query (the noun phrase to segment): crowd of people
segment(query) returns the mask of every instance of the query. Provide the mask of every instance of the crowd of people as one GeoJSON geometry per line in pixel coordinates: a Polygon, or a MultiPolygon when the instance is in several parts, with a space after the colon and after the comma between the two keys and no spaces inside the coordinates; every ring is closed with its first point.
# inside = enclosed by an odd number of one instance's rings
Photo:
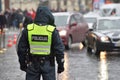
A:
{"type": "MultiPolygon", "coordinates": [[[[33,21],[34,19],[36,14],[36,10],[35,10],[32,8],[28,10],[29,9],[21,10],[20,8],[18,9],[13,8],[11,9],[6,9],[5,11],[1,11],[0,14],[0,16],[3,16],[4,18],[4,19],[0,17],[1,18],[0,21],[0,26],[2,24],[3,25],[7,25],[4,27],[10,28],[12,28],[15,29],[13,28],[17,29],[21,26],[19,26],[21,22],[22,24],[24,21],[24,17],[28,17],[32,19],[33,21]]],[[[51,12],[59,12],[59,10],[51,9],[51,12]]],[[[61,9],[60,11],[62,12],[66,12],[67,10],[66,9],[64,10],[61,9]]]]}
{"type": "Polygon", "coordinates": [[[12,8],[14,9],[6,9],[3,13],[3,11],[0,12],[0,16],[4,16],[0,19],[0,25],[5,25],[5,27],[10,28],[14,28],[18,29],[19,28],[19,24],[22,23],[23,23],[24,19],[24,17],[28,17],[32,19],[32,21],[35,17],[36,11],[33,9],[27,10],[26,8],[23,12],[21,9],[16,9],[12,8]]]}
{"type": "Polygon", "coordinates": [[[18,30],[20,28],[21,31],[21,27],[23,27],[30,23],[32,23],[35,17],[36,11],[33,9],[27,10],[27,9],[23,11],[20,9],[6,9],[5,11],[1,11],[0,14],[0,53],[4,48],[5,50],[5,28],[16,30],[18,30]],[[21,25],[22,23],[22,26],[21,25]]]}

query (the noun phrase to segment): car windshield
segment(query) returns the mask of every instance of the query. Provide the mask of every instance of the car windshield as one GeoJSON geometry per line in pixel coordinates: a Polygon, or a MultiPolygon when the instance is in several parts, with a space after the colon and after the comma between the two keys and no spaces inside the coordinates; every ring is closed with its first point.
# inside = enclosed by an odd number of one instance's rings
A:
{"type": "Polygon", "coordinates": [[[96,18],[87,18],[86,16],[85,21],[88,23],[92,23],[96,22],[96,18]]]}
{"type": "Polygon", "coordinates": [[[111,10],[112,9],[107,8],[109,9],[103,9],[100,11],[101,13],[100,12],[101,16],[105,16],[109,15],[109,14],[111,10]]]}
{"type": "Polygon", "coordinates": [[[64,26],[67,24],[68,15],[58,15],[60,16],[56,15],[54,16],[55,20],[55,24],[57,27],[61,26],[59,27],[64,26]]]}
{"type": "Polygon", "coordinates": [[[99,20],[98,26],[98,30],[108,30],[113,29],[111,30],[116,29],[120,29],[120,19],[116,19],[112,20],[105,19],[103,20],[99,20]]]}

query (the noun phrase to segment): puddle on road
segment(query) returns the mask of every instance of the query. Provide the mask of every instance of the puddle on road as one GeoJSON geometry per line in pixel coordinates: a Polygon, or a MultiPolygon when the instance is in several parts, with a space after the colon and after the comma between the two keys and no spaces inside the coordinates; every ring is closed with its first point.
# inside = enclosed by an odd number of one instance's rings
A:
{"type": "Polygon", "coordinates": [[[65,61],[64,65],[65,71],[57,77],[60,78],[57,80],[69,80],[68,77],[69,77],[68,73],[69,69],[69,64],[68,55],[65,51],[65,55],[64,58],[65,56],[65,61]]]}
{"type": "Polygon", "coordinates": [[[79,47],[81,51],[84,47],[84,46],[81,42],[79,46],[79,47]]]}
{"type": "Polygon", "coordinates": [[[100,65],[99,74],[100,72],[99,76],[99,80],[108,80],[108,70],[107,61],[106,52],[101,52],[100,55],[100,65]]]}

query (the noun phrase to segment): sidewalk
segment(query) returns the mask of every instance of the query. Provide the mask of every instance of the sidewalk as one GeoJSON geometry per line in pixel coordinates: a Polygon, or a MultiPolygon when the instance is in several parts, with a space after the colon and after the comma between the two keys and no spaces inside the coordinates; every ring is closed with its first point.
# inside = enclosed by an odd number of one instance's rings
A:
{"type": "Polygon", "coordinates": [[[15,44],[13,47],[9,48],[4,52],[6,53],[1,53],[0,56],[0,80],[26,80],[24,79],[25,77],[25,72],[21,71],[20,72],[19,66],[17,54],[15,48],[15,44]]]}
{"type": "MultiPolygon", "coordinates": [[[[17,34],[18,36],[18,31],[9,31],[7,32],[6,33],[6,44],[5,42],[6,46],[6,51],[3,52],[5,53],[0,53],[0,80],[25,80],[25,72],[21,71],[19,67],[18,57],[16,52],[15,45],[14,43],[12,46],[13,47],[7,47],[8,41],[8,37],[11,36],[13,37],[14,34],[17,34]]],[[[61,80],[63,79],[58,79],[61,80]]]]}
{"type": "MultiPolygon", "coordinates": [[[[19,69],[19,65],[18,58],[15,48],[15,45],[13,45],[13,46],[7,49],[4,53],[0,53],[0,80],[25,80],[25,74],[26,76],[25,72],[24,72],[19,69]]],[[[63,79],[58,79],[61,80],[63,79]]]]}

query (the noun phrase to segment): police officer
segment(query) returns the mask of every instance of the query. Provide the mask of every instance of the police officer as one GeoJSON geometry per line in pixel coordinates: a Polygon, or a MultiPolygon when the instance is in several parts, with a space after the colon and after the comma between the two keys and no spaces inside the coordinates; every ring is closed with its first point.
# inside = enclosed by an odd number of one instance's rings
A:
{"type": "Polygon", "coordinates": [[[2,11],[1,13],[0,11],[0,50],[4,49],[5,47],[5,30],[4,29],[6,26],[7,21],[5,16],[2,11]]]}
{"type": "Polygon", "coordinates": [[[34,23],[27,25],[27,28],[23,28],[25,29],[23,30],[19,40],[18,39],[17,52],[20,65],[20,69],[26,72],[26,80],[40,80],[41,75],[43,79],[44,80],[56,80],[56,78],[55,71],[56,73],[55,66],[55,60],[56,60],[58,65],[57,72],[58,73],[60,73],[64,71],[64,46],[58,32],[55,27],[54,22],[54,18],[52,14],[48,8],[44,6],[39,6],[36,13],[36,17],[35,18],[34,23]]]}

